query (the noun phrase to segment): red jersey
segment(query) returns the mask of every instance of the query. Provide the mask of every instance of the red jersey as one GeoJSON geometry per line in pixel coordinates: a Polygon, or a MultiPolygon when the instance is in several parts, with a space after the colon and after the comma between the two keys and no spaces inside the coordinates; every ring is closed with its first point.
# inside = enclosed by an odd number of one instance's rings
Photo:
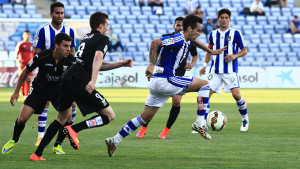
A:
{"type": "Polygon", "coordinates": [[[20,42],[18,43],[19,47],[17,55],[17,58],[22,65],[26,66],[28,63],[33,57],[33,50],[32,43],[30,42],[20,42]]]}

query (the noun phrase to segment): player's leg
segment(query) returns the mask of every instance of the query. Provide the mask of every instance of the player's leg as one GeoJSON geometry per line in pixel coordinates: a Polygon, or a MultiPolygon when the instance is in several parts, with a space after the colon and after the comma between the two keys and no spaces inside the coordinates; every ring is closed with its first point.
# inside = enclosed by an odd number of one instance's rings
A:
{"type": "Polygon", "coordinates": [[[165,127],[159,136],[160,139],[166,139],[167,136],[169,132],[171,127],[172,127],[176,120],[179,114],[180,110],[180,105],[182,97],[181,95],[173,95],[172,98],[172,107],[170,111],[169,117],[167,123],[165,127]]]}
{"type": "Polygon", "coordinates": [[[69,114],[71,108],[71,104],[70,102],[70,107],[64,111],[59,112],[57,117],[48,127],[43,138],[42,139],[34,154],[32,154],[31,158],[30,156],[30,160],[34,160],[33,161],[37,160],[41,160],[43,159],[42,154],[44,149],[51,141],[56,134],[63,126],[65,124],[69,114]]]}
{"type": "Polygon", "coordinates": [[[24,84],[24,97],[26,98],[27,97],[30,90],[31,81],[26,81],[24,84]]]}
{"type": "Polygon", "coordinates": [[[185,92],[198,92],[197,101],[197,108],[198,106],[197,113],[197,118],[193,125],[192,126],[193,130],[194,130],[201,134],[201,136],[202,136],[207,139],[211,139],[211,137],[207,131],[205,116],[207,108],[209,102],[209,98],[210,86],[208,81],[197,78],[194,77],[193,80],[192,84],[187,88],[186,87],[185,92]]]}
{"type": "Polygon", "coordinates": [[[22,132],[25,127],[25,124],[31,116],[35,111],[34,109],[29,106],[25,105],[23,105],[19,116],[15,122],[14,125],[13,135],[12,139],[9,140],[4,146],[2,150],[2,153],[5,154],[11,152],[11,151],[14,147],[19,141],[20,136],[22,132]]]}
{"type": "Polygon", "coordinates": [[[240,128],[240,131],[244,131],[243,132],[248,130],[249,126],[249,119],[247,111],[247,105],[245,101],[244,97],[241,96],[240,88],[234,88],[232,89],[231,90],[232,94],[234,98],[236,101],[236,103],[242,118],[242,124],[240,128]]]}
{"type": "Polygon", "coordinates": [[[37,120],[38,134],[38,138],[36,143],[35,146],[38,146],[40,143],[44,135],[46,126],[47,119],[47,115],[49,107],[49,102],[48,100],[42,113],[42,114],[37,115],[37,120]]]}
{"type": "Polygon", "coordinates": [[[116,148],[122,140],[137,129],[144,124],[149,123],[152,119],[158,110],[160,108],[158,107],[145,106],[143,111],[141,115],[132,119],[123,126],[123,127],[114,137],[108,138],[105,141],[107,145],[107,150],[110,157],[114,156],[114,152],[116,148]]]}

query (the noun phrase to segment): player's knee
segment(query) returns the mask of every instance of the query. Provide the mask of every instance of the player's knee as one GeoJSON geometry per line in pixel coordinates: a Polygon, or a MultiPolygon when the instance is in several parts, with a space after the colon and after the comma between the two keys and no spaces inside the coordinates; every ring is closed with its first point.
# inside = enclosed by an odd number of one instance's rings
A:
{"type": "Polygon", "coordinates": [[[21,116],[18,118],[18,124],[20,125],[24,125],[27,121],[28,119],[21,116]]]}
{"type": "Polygon", "coordinates": [[[72,104],[72,108],[75,108],[76,107],[76,103],[74,101],[72,104]]]}
{"type": "Polygon", "coordinates": [[[180,102],[180,100],[176,100],[172,102],[172,106],[175,107],[180,107],[181,100],[180,102]]]}

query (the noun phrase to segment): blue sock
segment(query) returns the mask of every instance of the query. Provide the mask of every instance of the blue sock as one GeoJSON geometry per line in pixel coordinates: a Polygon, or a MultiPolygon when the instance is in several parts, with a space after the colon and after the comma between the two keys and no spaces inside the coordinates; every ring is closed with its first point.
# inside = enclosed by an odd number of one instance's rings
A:
{"type": "Polygon", "coordinates": [[[244,98],[242,96],[241,100],[236,102],[237,104],[237,106],[242,117],[242,120],[248,120],[247,107],[247,105],[244,98]]]}
{"type": "Polygon", "coordinates": [[[72,107],[72,118],[71,125],[74,123],[76,114],[76,107],[72,107]]]}
{"type": "Polygon", "coordinates": [[[38,115],[37,123],[38,131],[38,136],[39,138],[43,138],[45,130],[46,125],[47,117],[48,108],[45,108],[42,113],[43,114],[38,115]]]}
{"type": "Polygon", "coordinates": [[[197,103],[197,120],[200,125],[201,126],[206,125],[205,118],[207,110],[209,103],[209,94],[210,88],[209,84],[200,88],[198,92],[197,103]]]}

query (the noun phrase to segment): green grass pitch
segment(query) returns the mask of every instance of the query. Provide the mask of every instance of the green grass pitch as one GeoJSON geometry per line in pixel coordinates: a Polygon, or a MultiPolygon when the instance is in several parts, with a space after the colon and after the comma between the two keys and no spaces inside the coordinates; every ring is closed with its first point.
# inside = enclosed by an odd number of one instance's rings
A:
{"type": "MultiPolygon", "coordinates": [[[[19,142],[10,154],[0,154],[0,169],[13,168],[19,169],[28,168],[74,169],[93,168],[152,168],[166,168],[171,169],[180,168],[256,168],[260,169],[289,168],[300,168],[300,89],[242,89],[242,95],[246,98],[250,120],[249,132],[245,133],[240,133],[241,118],[231,94],[213,95],[211,102],[211,110],[220,110],[226,114],[228,121],[227,126],[220,132],[209,131],[213,140],[205,140],[198,134],[192,134],[191,126],[196,117],[196,94],[188,94],[182,99],[181,111],[166,140],[161,140],[157,137],[165,126],[171,106],[170,100],[159,111],[149,125],[148,132],[143,139],[136,139],[136,131],[122,141],[118,147],[113,158],[108,157],[104,139],[115,135],[127,121],[139,115],[142,110],[148,93],[147,89],[128,88],[120,89],[105,88],[97,90],[108,99],[116,114],[116,119],[107,126],[83,131],[79,133],[80,149],[75,151],[69,146],[68,139],[64,142],[63,147],[66,153],[65,155],[56,155],[52,153],[54,139],[44,151],[43,156],[47,161],[31,162],[29,158],[36,148],[34,145],[37,138],[36,118],[34,114],[26,125],[19,142]]],[[[12,136],[14,122],[18,116],[23,102],[21,97],[15,107],[10,105],[9,100],[14,88],[0,88],[0,144],[1,148],[12,136]]],[[[53,121],[57,114],[51,106],[48,115],[47,127],[53,121]]],[[[83,117],[78,109],[75,124],[91,116],[83,117]]]]}

